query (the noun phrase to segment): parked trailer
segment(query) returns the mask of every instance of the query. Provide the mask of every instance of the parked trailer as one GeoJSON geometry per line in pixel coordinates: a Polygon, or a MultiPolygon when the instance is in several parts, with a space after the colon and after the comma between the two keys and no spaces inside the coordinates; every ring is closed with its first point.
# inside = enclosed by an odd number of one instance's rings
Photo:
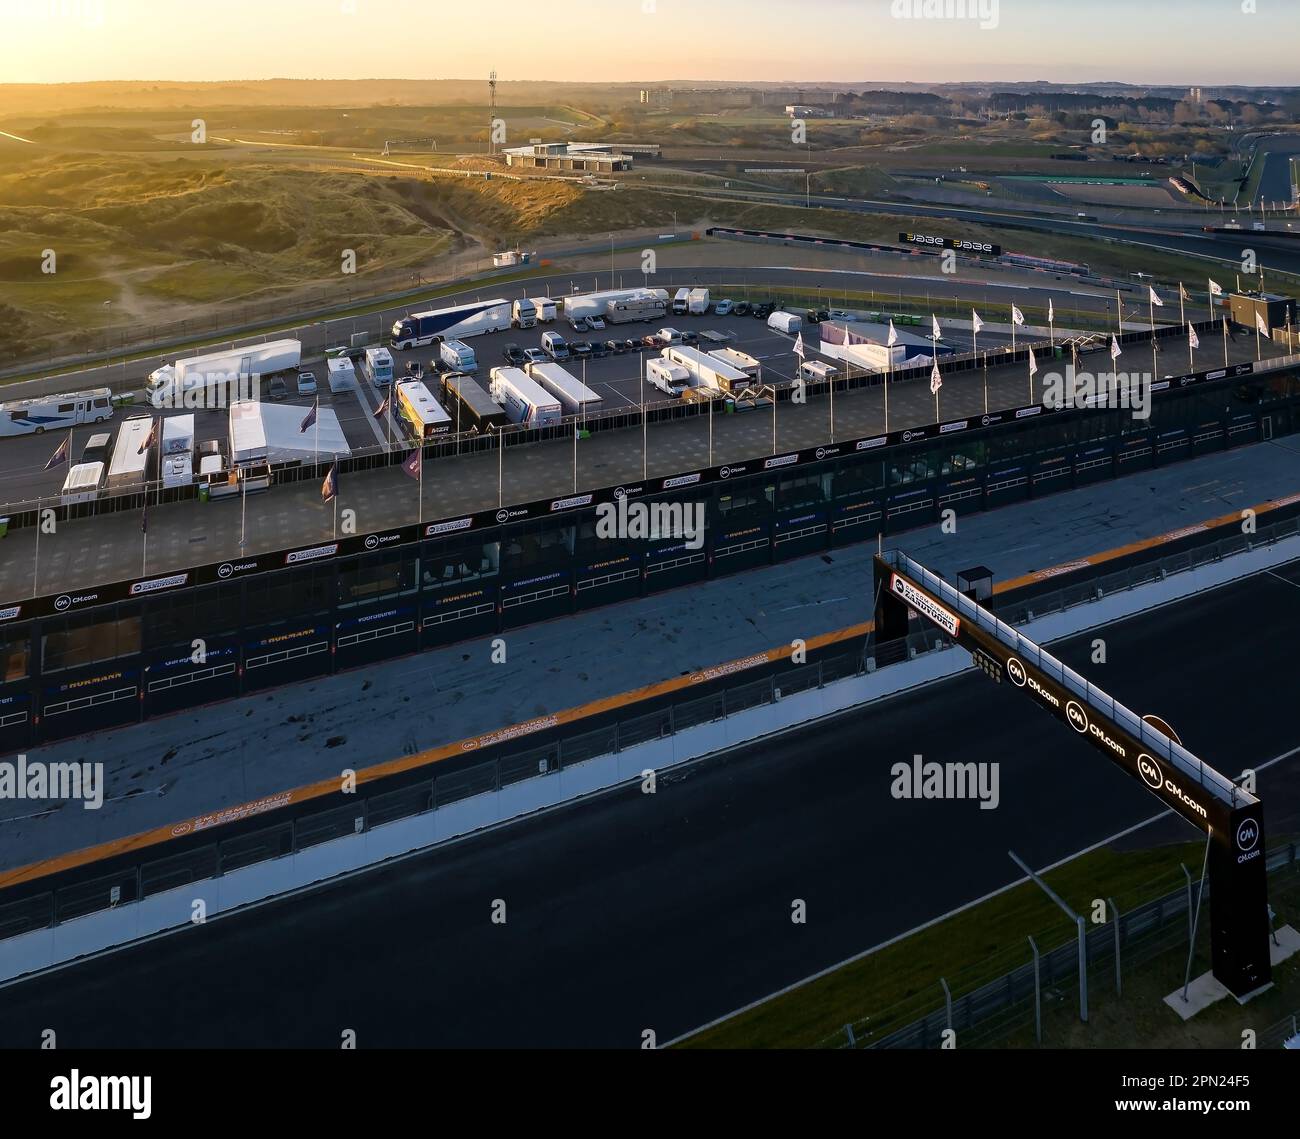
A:
{"type": "Polygon", "coordinates": [[[396,384],[397,406],[401,415],[411,427],[418,439],[425,440],[451,433],[452,417],[433,397],[422,381],[403,381],[396,384]]]}
{"type": "Polygon", "coordinates": [[[229,452],[232,468],[265,466],[268,462],[268,449],[265,429],[258,402],[253,401],[239,401],[231,407],[229,417],[229,452]]]}
{"type": "Polygon", "coordinates": [[[395,321],[390,332],[390,347],[399,350],[427,346],[439,338],[443,340],[461,340],[480,335],[506,330],[511,327],[512,309],[511,301],[502,298],[413,314],[395,321]]]}
{"type": "Polygon", "coordinates": [[[42,434],[46,431],[72,427],[86,423],[99,423],[111,418],[114,412],[109,388],[99,388],[86,391],[37,397],[0,403],[0,436],[16,436],[26,434],[42,434]]]}
{"type": "Polygon", "coordinates": [[[733,348],[724,348],[712,350],[707,353],[721,362],[746,374],[752,379],[757,379],[761,373],[761,365],[758,359],[746,353],[733,348]]]}
{"type": "Polygon", "coordinates": [[[665,301],[653,293],[648,292],[636,297],[606,301],[605,320],[611,324],[657,321],[665,316],[666,308],[665,301]]]}
{"type": "Polygon", "coordinates": [[[710,291],[705,288],[697,288],[690,291],[688,298],[688,313],[695,315],[703,315],[709,311],[710,303],[710,291]]]}
{"type": "Polygon", "coordinates": [[[98,462],[76,464],[69,471],[64,483],[61,494],[61,504],[68,505],[93,502],[98,498],[104,478],[104,463],[98,462]]]}
{"type": "Polygon", "coordinates": [[[301,362],[301,341],[287,338],[260,344],[248,345],[177,360],[175,365],[164,365],[149,375],[146,384],[146,395],[150,403],[156,408],[206,408],[227,407],[237,399],[256,398],[254,377],[265,377],[279,372],[298,369],[301,362]]]}
{"type": "Polygon", "coordinates": [[[584,320],[592,316],[604,318],[608,312],[609,302],[647,299],[648,291],[642,287],[632,289],[611,290],[571,296],[564,299],[564,310],[566,318],[570,321],[584,320]]]}
{"type": "Polygon", "coordinates": [[[749,385],[750,377],[744,372],[699,349],[683,346],[662,349],[661,355],[670,362],[682,366],[695,377],[699,384],[727,393],[739,390],[749,385]]]}
{"type": "Polygon", "coordinates": [[[554,300],[544,297],[535,297],[530,299],[536,310],[536,319],[538,323],[550,323],[556,321],[557,306],[554,300]]]}
{"type": "Polygon", "coordinates": [[[565,369],[554,363],[535,363],[527,366],[527,374],[560,401],[565,413],[571,415],[589,415],[600,410],[604,400],[565,369]]]}
{"type": "Polygon", "coordinates": [[[480,433],[506,426],[509,421],[507,414],[473,378],[456,374],[449,374],[442,377],[441,384],[442,403],[451,415],[455,430],[459,432],[475,430],[480,433]]]}
{"type": "Polygon", "coordinates": [[[154,417],[147,415],[137,415],[126,420],[119,432],[105,483],[105,490],[116,492],[131,489],[141,489],[150,475],[154,450],[154,417]]]}
{"type": "Polygon", "coordinates": [[[195,429],[195,415],[189,414],[169,417],[162,422],[161,471],[164,488],[188,486],[193,482],[193,456],[195,429]]]}
{"type": "Polygon", "coordinates": [[[782,311],[777,311],[770,314],[766,324],[777,331],[791,335],[801,332],[803,323],[802,318],[797,315],[782,311]]]}
{"type": "Polygon", "coordinates": [[[357,384],[355,370],[351,359],[345,356],[341,356],[327,359],[327,373],[331,394],[336,394],[356,390],[357,384]]]}
{"type": "Polygon", "coordinates": [[[559,401],[520,369],[511,367],[492,368],[490,393],[493,400],[504,408],[510,422],[530,427],[540,427],[559,422],[563,415],[563,410],[559,401]]]}

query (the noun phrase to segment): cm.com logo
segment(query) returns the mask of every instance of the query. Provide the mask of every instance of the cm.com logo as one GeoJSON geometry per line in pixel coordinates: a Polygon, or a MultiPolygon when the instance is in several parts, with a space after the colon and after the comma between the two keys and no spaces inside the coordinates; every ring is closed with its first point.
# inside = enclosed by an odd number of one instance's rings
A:
{"type": "Polygon", "coordinates": [[[1153,790],[1161,790],[1164,784],[1164,776],[1157,761],[1150,756],[1142,753],[1138,758],[1137,769],[1139,774],[1143,781],[1153,790]]]}
{"type": "Polygon", "coordinates": [[[1244,852],[1250,852],[1257,846],[1260,835],[1260,829],[1257,822],[1253,819],[1246,819],[1241,822],[1236,833],[1236,842],[1239,849],[1244,852]]]}

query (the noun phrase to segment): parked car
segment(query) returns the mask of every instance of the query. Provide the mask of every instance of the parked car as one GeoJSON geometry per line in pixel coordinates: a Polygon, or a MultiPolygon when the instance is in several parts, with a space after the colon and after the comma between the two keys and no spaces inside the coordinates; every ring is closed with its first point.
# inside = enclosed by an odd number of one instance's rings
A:
{"type": "Polygon", "coordinates": [[[586,318],[586,323],[589,330],[594,331],[603,331],[606,327],[606,323],[602,317],[598,316],[590,316],[586,318]]]}
{"type": "Polygon", "coordinates": [[[517,343],[509,343],[504,347],[502,355],[508,366],[520,367],[524,365],[527,361],[525,353],[517,343]]]}
{"type": "Polygon", "coordinates": [[[593,358],[598,358],[608,356],[611,350],[607,347],[607,343],[599,340],[591,341],[590,354],[593,358]]]}
{"type": "Polygon", "coordinates": [[[633,352],[638,350],[640,346],[641,346],[637,340],[632,339],[623,340],[622,342],[624,352],[633,352]]]}
{"type": "Polygon", "coordinates": [[[275,401],[284,400],[288,395],[288,391],[287,386],[283,377],[276,375],[271,378],[268,388],[268,399],[275,401]]]}
{"type": "Polygon", "coordinates": [[[298,373],[297,382],[297,390],[299,395],[315,395],[317,391],[316,377],[312,371],[303,371],[298,373]]]}
{"type": "Polygon", "coordinates": [[[406,364],[406,373],[409,378],[416,381],[422,381],[425,373],[423,367],[418,360],[409,360],[406,364]]]}
{"type": "Polygon", "coordinates": [[[741,316],[747,315],[751,312],[751,307],[749,303],[745,301],[738,301],[733,307],[731,314],[741,316]]]}
{"type": "Polygon", "coordinates": [[[586,332],[589,328],[588,322],[586,318],[579,317],[571,320],[570,323],[574,332],[586,332]]]}
{"type": "Polygon", "coordinates": [[[715,307],[715,314],[719,316],[724,316],[730,314],[733,310],[733,302],[729,299],[723,299],[718,301],[715,307]]]}
{"type": "Polygon", "coordinates": [[[852,321],[856,319],[853,314],[845,310],[830,310],[829,319],[833,321],[852,321]]]}
{"type": "Polygon", "coordinates": [[[529,364],[536,363],[544,363],[550,361],[550,357],[546,352],[539,348],[527,348],[524,352],[525,363],[529,364]]]}
{"type": "Polygon", "coordinates": [[[775,303],[770,302],[764,302],[753,307],[750,315],[756,319],[766,320],[776,309],[775,303]]]}
{"type": "Polygon", "coordinates": [[[583,340],[578,340],[569,345],[571,354],[575,357],[580,358],[590,357],[592,353],[592,345],[589,341],[583,340]]]}
{"type": "Polygon", "coordinates": [[[627,346],[628,342],[615,339],[605,341],[604,346],[608,353],[613,354],[625,354],[628,350],[627,346]]]}
{"type": "Polygon", "coordinates": [[[657,334],[650,334],[640,338],[640,343],[641,347],[649,349],[656,349],[661,347],[661,340],[657,334]]]}
{"type": "Polygon", "coordinates": [[[692,345],[699,342],[699,337],[697,333],[689,330],[685,330],[680,333],[681,342],[688,345],[692,345]]]}

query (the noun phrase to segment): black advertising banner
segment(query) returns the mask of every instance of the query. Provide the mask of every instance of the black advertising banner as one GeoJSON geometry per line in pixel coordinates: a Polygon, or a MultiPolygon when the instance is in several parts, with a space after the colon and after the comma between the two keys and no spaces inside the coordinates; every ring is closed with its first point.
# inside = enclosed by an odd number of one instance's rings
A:
{"type": "Polygon", "coordinates": [[[1002,253],[1001,246],[975,239],[955,238],[911,232],[900,232],[899,241],[904,244],[919,246],[925,248],[935,248],[951,250],[958,252],[984,256],[1000,257],[1002,253]]]}
{"type": "MultiPolygon", "coordinates": [[[[1214,975],[1239,998],[1269,983],[1271,972],[1268,937],[1264,825],[1262,802],[1186,752],[1177,762],[1164,732],[1148,724],[1163,740],[1159,747],[1140,738],[1141,727],[1118,718],[1112,698],[1089,684],[1087,693],[1075,691],[1035,662],[1041,651],[1030,641],[1024,648],[1007,644],[951,602],[918,582],[915,574],[878,556],[874,560],[878,599],[878,637],[906,632],[908,612],[920,615],[972,654],[977,664],[994,679],[1005,681],[1108,757],[1170,809],[1211,837],[1212,958],[1214,975]]],[[[991,622],[994,615],[979,611],[991,622]]]]}

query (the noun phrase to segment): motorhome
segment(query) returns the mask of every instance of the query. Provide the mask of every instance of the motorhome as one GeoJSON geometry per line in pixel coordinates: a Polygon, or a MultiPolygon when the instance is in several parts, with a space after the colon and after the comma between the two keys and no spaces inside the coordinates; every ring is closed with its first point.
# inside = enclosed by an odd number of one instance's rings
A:
{"type": "Polygon", "coordinates": [[[101,423],[114,416],[110,388],[99,388],[86,391],[37,397],[0,403],[0,437],[28,434],[41,434],[49,430],[68,428],[87,423],[101,423]]]}
{"type": "Polygon", "coordinates": [[[393,382],[394,374],[393,360],[391,354],[387,348],[379,347],[372,347],[365,350],[363,361],[363,369],[370,382],[376,386],[387,386],[393,382]]]}

